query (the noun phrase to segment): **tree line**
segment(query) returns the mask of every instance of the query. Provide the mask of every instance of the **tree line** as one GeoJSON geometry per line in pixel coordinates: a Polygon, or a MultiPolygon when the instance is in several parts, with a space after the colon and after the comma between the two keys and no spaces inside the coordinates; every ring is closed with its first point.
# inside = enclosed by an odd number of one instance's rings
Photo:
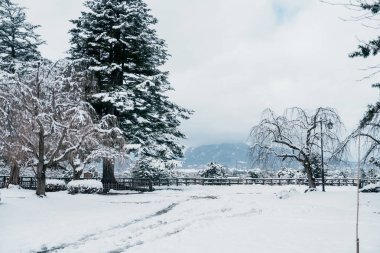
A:
{"type": "Polygon", "coordinates": [[[1,158],[11,168],[10,183],[17,183],[21,167],[30,167],[34,169],[38,182],[36,194],[40,196],[45,195],[46,170],[64,162],[71,165],[74,179],[79,179],[85,164],[101,159],[103,166],[103,183],[116,183],[114,172],[115,159],[127,159],[133,154],[138,160],[135,172],[140,173],[142,168],[148,176],[156,171],[175,166],[177,159],[183,156],[183,146],[178,142],[186,136],[179,128],[181,121],[189,118],[192,111],[173,103],[165,93],[173,89],[168,80],[168,72],[161,69],[169,57],[165,41],[159,38],[154,28],[158,20],[152,16],[148,7],[142,0],[88,0],[84,2],[85,9],[78,19],[70,21],[75,27],[68,32],[71,36],[68,57],[54,62],[41,56],[38,47],[45,43],[37,33],[38,26],[29,23],[26,18],[24,8],[9,0],[5,0],[0,3],[0,143],[1,158]]]}

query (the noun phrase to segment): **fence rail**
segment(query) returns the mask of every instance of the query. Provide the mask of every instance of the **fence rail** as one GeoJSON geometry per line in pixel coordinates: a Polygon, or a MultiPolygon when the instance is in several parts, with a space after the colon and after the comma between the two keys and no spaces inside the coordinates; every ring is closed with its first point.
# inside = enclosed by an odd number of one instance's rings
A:
{"type": "MultiPolygon", "coordinates": [[[[166,178],[153,180],[147,179],[125,178],[116,178],[117,183],[107,183],[103,184],[104,189],[125,190],[150,191],[154,190],[154,186],[178,186],[201,185],[250,185],[254,184],[267,185],[308,185],[308,179],[282,178],[166,178]]],[[[358,180],[353,178],[328,178],[324,180],[326,186],[357,186],[358,180]]],[[[35,177],[19,177],[19,185],[25,189],[36,189],[37,181],[35,177]]],[[[361,187],[371,183],[376,183],[380,182],[380,179],[362,179],[360,181],[361,187]]],[[[7,186],[9,181],[9,176],[0,176],[0,188],[3,188],[7,186]]],[[[57,179],[65,181],[67,184],[72,178],[47,178],[50,179],[57,179]]],[[[317,186],[322,185],[322,179],[319,178],[315,180],[317,186]]],[[[102,178],[93,178],[100,181],[102,178]]]]}
{"type": "MultiPolygon", "coordinates": [[[[308,179],[282,178],[169,178],[167,179],[159,179],[152,182],[153,186],[157,186],[186,185],[184,186],[193,185],[244,185],[256,184],[265,185],[308,185],[308,179]]],[[[327,178],[325,181],[325,185],[330,186],[357,186],[357,179],[353,178],[342,178],[338,179],[327,178]]],[[[362,186],[372,183],[380,182],[380,179],[361,179],[360,182],[362,186]]],[[[316,185],[318,186],[322,184],[322,179],[317,178],[315,181],[316,185]]]]}

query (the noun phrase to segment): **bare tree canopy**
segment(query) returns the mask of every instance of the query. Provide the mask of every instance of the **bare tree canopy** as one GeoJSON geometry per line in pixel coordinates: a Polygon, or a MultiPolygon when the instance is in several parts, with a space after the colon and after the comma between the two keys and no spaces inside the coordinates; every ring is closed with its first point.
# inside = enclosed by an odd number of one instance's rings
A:
{"type": "Polygon", "coordinates": [[[115,125],[116,120],[115,116],[108,116],[97,118],[93,107],[82,99],[84,86],[87,82],[86,72],[81,71],[82,66],[77,66],[75,62],[61,61],[54,63],[47,61],[16,65],[15,73],[9,73],[0,70],[0,134],[0,151],[6,151],[8,162],[15,167],[21,167],[20,163],[13,165],[16,156],[18,160],[35,169],[37,180],[36,194],[40,196],[45,195],[46,169],[59,162],[67,160],[79,173],[81,165],[99,157],[111,159],[120,154],[126,154],[127,150],[136,146],[126,144],[122,131],[115,125]]]}
{"type": "Polygon", "coordinates": [[[313,172],[313,164],[320,159],[321,151],[321,136],[323,139],[323,150],[329,159],[336,158],[341,152],[341,146],[340,135],[343,128],[343,124],[339,116],[335,110],[331,108],[318,108],[312,114],[298,107],[287,108],[282,115],[277,115],[270,109],[266,109],[263,113],[262,119],[259,124],[253,127],[250,133],[250,157],[252,162],[259,160],[264,160],[274,155],[283,160],[291,159],[300,163],[304,168],[308,178],[310,188],[316,188],[313,172]]]}

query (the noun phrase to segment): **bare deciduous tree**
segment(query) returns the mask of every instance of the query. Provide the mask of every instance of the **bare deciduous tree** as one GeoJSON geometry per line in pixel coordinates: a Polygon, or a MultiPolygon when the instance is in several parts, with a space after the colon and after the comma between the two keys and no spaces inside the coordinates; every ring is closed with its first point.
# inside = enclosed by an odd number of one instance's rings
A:
{"type": "Polygon", "coordinates": [[[335,110],[331,108],[319,108],[313,113],[309,113],[302,109],[297,107],[286,109],[283,115],[276,115],[272,110],[268,109],[263,112],[263,118],[258,125],[254,126],[250,133],[250,152],[252,160],[261,159],[265,159],[273,155],[284,160],[291,159],[300,163],[303,167],[307,175],[309,184],[309,188],[316,188],[315,179],[313,173],[313,159],[320,157],[321,151],[321,137],[323,137],[323,149],[330,158],[335,157],[340,149],[340,132],[343,127],[343,123],[335,110]],[[321,132],[321,123],[323,127],[321,132]],[[334,126],[331,128],[327,125],[334,126]]]}
{"type": "Polygon", "coordinates": [[[0,118],[6,120],[12,114],[17,121],[11,121],[12,124],[1,126],[0,130],[3,135],[1,144],[20,153],[27,154],[28,163],[35,168],[37,180],[37,187],[36,194],[40,196],[45,195],[45,173],[48,168],[61,161],[70,160],[82,156],[82,160],[99,155],[113,157],[117,151],[122,152],[126,145],[121,130],[115,126],[104,125],[106,119],[102,119],[97,122],[95,111],[90,104],[83,100],[83,81],[80,77],[81,73],[75,68],[75,63],[62,61],[54,64],[47,62],[40,62],[23,65],[13,73],[0,73],[0,102],[3,108],[10,108],[0,111],[0,118]]]}

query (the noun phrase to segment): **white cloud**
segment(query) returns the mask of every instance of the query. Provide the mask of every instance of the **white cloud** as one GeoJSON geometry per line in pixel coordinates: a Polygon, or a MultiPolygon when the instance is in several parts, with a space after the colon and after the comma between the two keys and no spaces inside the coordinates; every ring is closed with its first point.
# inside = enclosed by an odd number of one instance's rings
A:
{"type": "MultiPolygon", "coordinates": [[[[317,0],[206,0],[159,0],[147,0],[153,14],[160,20],[157,28],[160,36],[166,40],[172,57],[166,66],[171,72],[171,81],[176,90],[171,95],[179,104],[195,110],[194,116],[182,126],[189,137],[188,144],[193,145],[216,142],[245,140],[251,127],[258,122],[262,111],[269,106],[280,113],[287,107],[299,106],[311,109],[320,106],[331,106],[339,111],[348,129],[352,129],[360,118],[367,104],[378,99],[378,92],[370,87],[371,81],[356,82],[366,74],[358,70],[374,63],[376,59],[348,59],[348,53],[354,50],[358,42],[356,38],[367,39],[375,36],[375,30],[367,29],[356,22],[343,22],[338,18],[352,15],[342,6],[325,5],[317,0]]],[[[67,48],[69,24],[67,20],[77,17],[80,13],[82,0],[17,0],[23,5],[27,5],[32,22],[43,25],[41,32],[49,44],[43,50],[46,56],[54,58],[60,57],[67,48]]]]}
{"type": "MultiPolygon", "coordinates": [[[[195,110],[196,114],[185,126],[190,138],[190,143],[215,142],[223,141],[227,139],[244,140],[247,136],[251,127],[258,122],[262,111],[268,106],[281,113],[286,107],[299,106],[311,109],[321,106],[330,106],[336,108],[342,115],[348,129],[352,129],[364,111],[366,104],[374,101],[378,95],[366,82],[358,83],[357,80],[364,74],[357,70],[367,65],[369,61],[349,59],[347,54],[355,49],[358,42],[354,36],[368,37],[370,32],[357,23],[342,22],[339,17],[349,15],[343,7],[335,7],[323,4],[318,1],[310,1],[306,4],[301,4],[297,1],[288,1],[286,7],[292,10],[293,15],[280,24],[275,24],[276,14],[270,1],[244,1],[244,8],[237,8],[231,0],[228,13],[235,13],[234,20],[220,10],[216,10],[204,16],[197,16],[197,23],[206,23],[210,20],[214,20],[221,16],[234,21],[228,25],[222,22],[214,29],[225,29],[216,36],[205,32],[200,33],[191,26],[182,27],[187,34],[205,40],[203,44],[192,43],[181,48],[186,43],[170,32],[170,26],[178,26],[164,21],[168,26],[159,31],[168,40],[169,48],[176,57],[171,58],[169,66],[172,74],[172,81],[178,91],[173,96],[178,102],[195,110]],[[183,51],[187,51],[191,45],[193,57],[190,62],[181,57],[183,51]],[[222,45],[214,46],[218,41],[223,41],[222,45]],[[197,138],[197,136],[208,136],[208,138],[197,138]]],[[[166,20],[171,13],[156,13],[160,20],[166,20]]]]}

